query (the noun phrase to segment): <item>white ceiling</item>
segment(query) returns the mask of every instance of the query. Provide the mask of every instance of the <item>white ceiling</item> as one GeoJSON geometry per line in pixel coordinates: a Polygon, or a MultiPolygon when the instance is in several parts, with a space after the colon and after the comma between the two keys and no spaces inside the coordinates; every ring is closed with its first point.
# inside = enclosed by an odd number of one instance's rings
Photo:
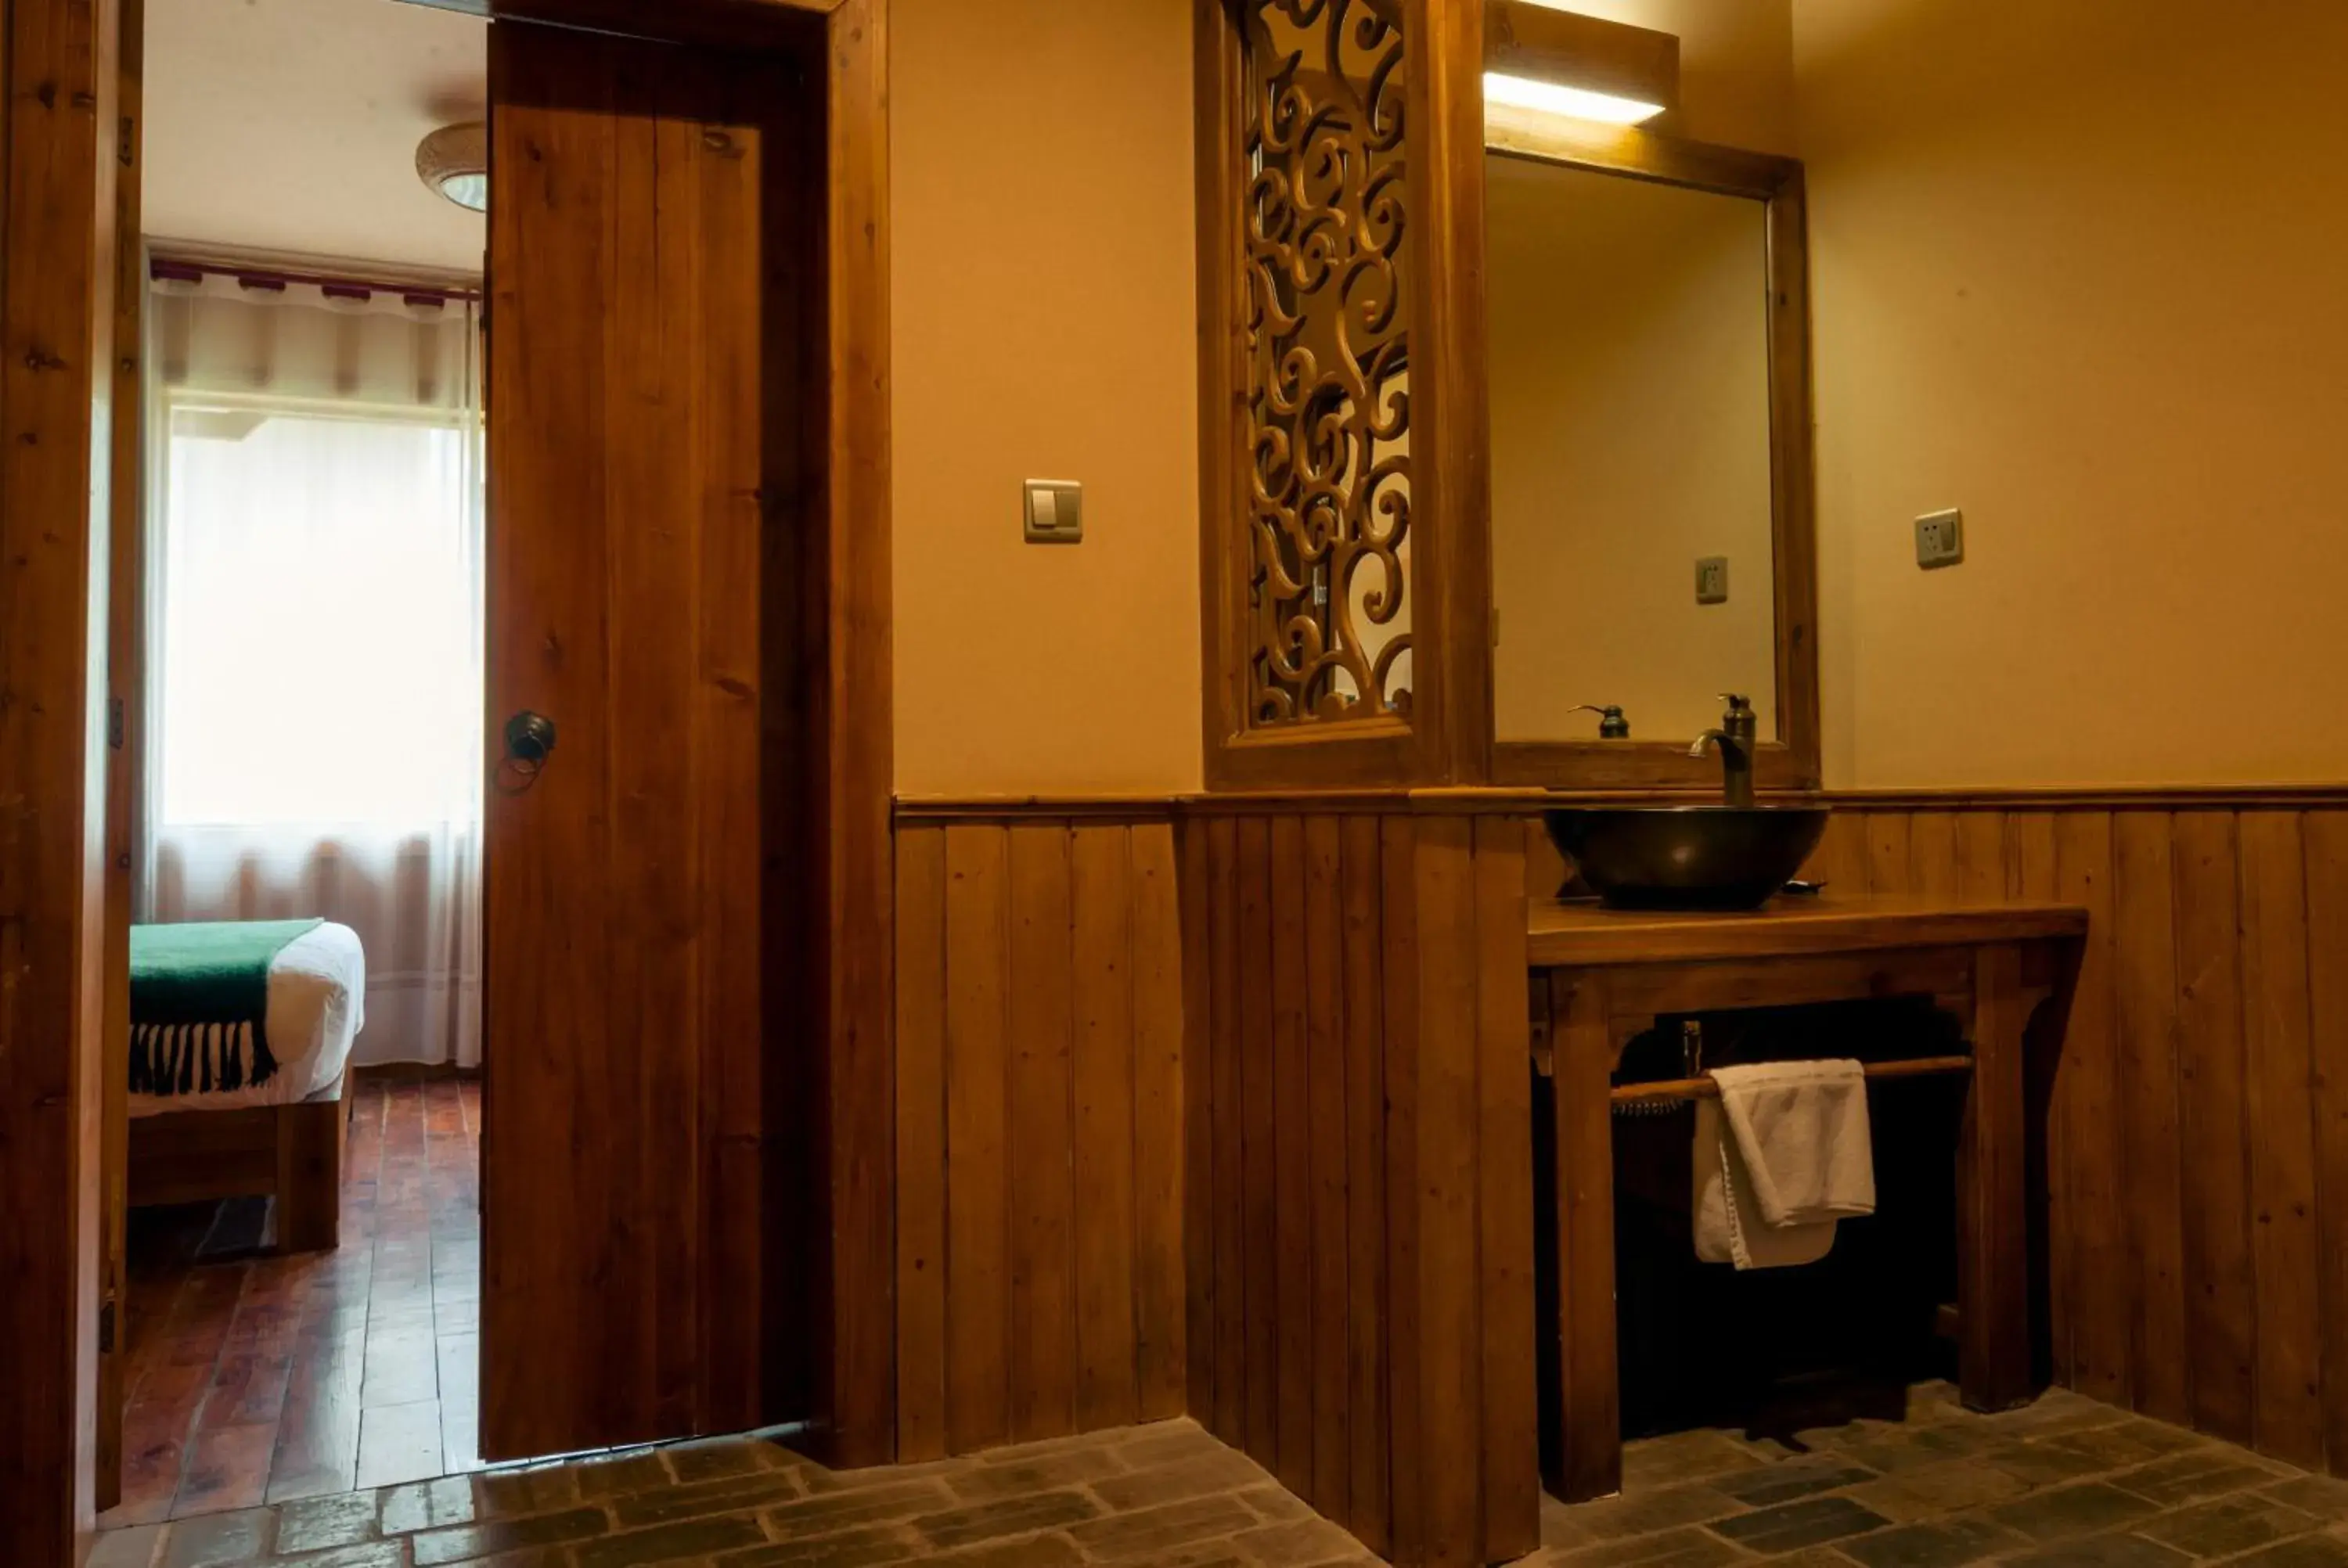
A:
{"type": "Polygon", "coordinates": [[[144,230],[153,239],[479,273],[485,242],[485,222],[425,189],[413,170],[416,144],[438,125],[481,117],[486,97],[487,24],[477,18],[400,0],[147,0],[144,230]]]}

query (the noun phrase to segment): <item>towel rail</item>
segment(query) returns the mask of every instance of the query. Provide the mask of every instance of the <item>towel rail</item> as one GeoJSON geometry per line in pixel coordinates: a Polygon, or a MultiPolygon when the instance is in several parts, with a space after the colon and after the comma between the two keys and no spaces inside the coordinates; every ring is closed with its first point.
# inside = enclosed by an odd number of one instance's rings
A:
{"type": "MultiPolygon", "coordinates": [[[[1617,1105],[1660,1100],[1691,1100],[1718,1098],[1719,1087],[1715,1080],[1707,1077],[1624,1084],[1612,1088],[1611,1099],[1617,1105]]],[[[1866,1064],[1865,1076],[1870,1080],[1969,1073],[1974,1069],[1972,1056],[1958,1055],[1922,1058],[1866,1064]]]]}

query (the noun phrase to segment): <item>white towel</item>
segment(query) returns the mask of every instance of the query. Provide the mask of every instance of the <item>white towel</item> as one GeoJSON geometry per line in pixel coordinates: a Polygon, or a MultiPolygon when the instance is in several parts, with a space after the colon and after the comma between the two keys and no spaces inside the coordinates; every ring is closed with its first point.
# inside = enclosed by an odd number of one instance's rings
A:
{"type": "Polygon", "coordinates": [[[1739,1270],[1816,1262],[1831,1249],[1838,1219],[1874,1213],[1875,1193],[1864,1069],[1855,1061],[1772,1063],[1713,1070],[1721,1098],[1698,1102],[1694,1156],[1695,1245],[1702,1261],[1733,1263],[1739,1270]]]}

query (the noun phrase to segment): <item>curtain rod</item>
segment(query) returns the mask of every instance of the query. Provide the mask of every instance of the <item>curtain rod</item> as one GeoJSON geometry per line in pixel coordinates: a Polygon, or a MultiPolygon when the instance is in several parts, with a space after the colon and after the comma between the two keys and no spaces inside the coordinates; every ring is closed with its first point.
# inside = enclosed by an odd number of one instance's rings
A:
{"type": "Polygon", "coordinates": [[[318,287],[327,297],[365,300],[376,293],[396,294],[411,303],[480,302],[480,290],[350,278],[303,272],[177,259],[157,254],[150,258],[149,272],[151,280],[198,282],[207,276],[232,278],[245,288],[273,292],[295,284],[318,287]]]}

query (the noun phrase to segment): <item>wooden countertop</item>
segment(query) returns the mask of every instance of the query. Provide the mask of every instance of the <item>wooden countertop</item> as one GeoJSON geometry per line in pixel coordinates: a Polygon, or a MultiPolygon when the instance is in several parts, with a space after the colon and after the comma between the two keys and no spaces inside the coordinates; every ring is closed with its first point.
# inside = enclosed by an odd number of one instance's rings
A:
{"type": "Polygon", "coordinates": [[[1966,905],[1946,897],[1907,896],[1779,897],[1756,912],[1628,912],[1584,903],[1534,902],[1529,910],[1529,955],[1531,968],[1611,966],[1825,955],[1842,952],[2075,938],[2087,931],[2088,913],[2077,906],[2026,901],[1966,905]]]}

